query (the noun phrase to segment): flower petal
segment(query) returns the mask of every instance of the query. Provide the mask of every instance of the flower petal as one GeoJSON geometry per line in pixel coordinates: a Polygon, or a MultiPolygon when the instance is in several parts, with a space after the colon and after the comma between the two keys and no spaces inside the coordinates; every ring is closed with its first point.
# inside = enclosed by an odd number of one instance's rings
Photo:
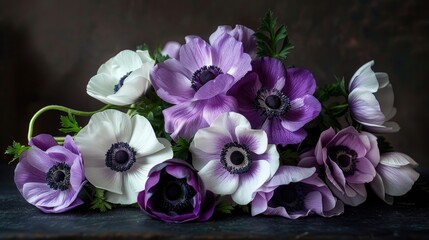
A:
{"type": "Polygon", "coordinates": [[[268,142],[267,134],[264,131],[260,130],[249,129],[249,128],[242,126],[238,126],[235,130],[235,135],[237,136],[238,142],[239,143],[244,145],[248,147],[250,151],[251,151],[257,154],[262,154],[267,150],[268,142]]]}
{"type": "Polygon", "coordinates": [[[210,124],[211,123],[221,114],[223,113],[236,111],[237,107],[237,103],[234,97],[228,96],[221,94],[223,95],[218,95],[214,97],[207,101],[204,107],[203,114],[204,119],[210,124]]]}
{"type": "Polygon", "coordinates": [[[209,44],[207,44],[204,40],[199,37],[193,37],[185,44],[181,47],[179,52],[180,60],[181,64],[193,73],[199,69],[204,66],[208,66],[213,65],[212,58],[212,50],[209,44]]]}
{"type": "Polygon", "coordinates": [[[294,182],[299,182],[311,176],[315,173],[315,169],[314,167],[310,168],[306,168],[294,166],[290,166],[284,165],[279,167],[276,173],[273,177],[266,185],[266,186],[270,187],[274,187],[282,185],[286,185],[291,183],[294,182]]]}
{"type": "Polygon", "coordinates": [[[348,98],[350,109],[354,118],[360,123],[364,125],[373,124],[378,125],[382,125],[385,120],[385,116],[381,111],[380,106],[376,98],[371,92],[359,88],[354,90],[349,94],[348,98]]]}
{"type": "Polygon", "coordinates": [[[305,97],[301,98],[297,98],[291,101],[291,107],[285,116],[282,117],[282,126],[286,129],[293,132],[298,130],[306,124],[317,117],[321,110],[321,105],[319,101],[314,97],[310,95],[306,95],[305,97]]]}
{"type": "Polygon", "coordinates": [[[220,74],[214,79],[209,81],[205,84],[196,92],[194,96],[194,100],[206,100],[204,99],[210,100],[217,95],[226,93],[231,87],[234,83],[234,77],[228,74],[220,74]]]}
{"type": "Polygon", "coordinates": [[[29,143],[30,146],[36,147],[42,150],[43,151],[45,151],[50,148],[54,146],[57,146],[58,144],[52,136],[48,134],[40,134],[32,138],[31,139],[29,143]]]}
{"type": "Polygon", "coordinates": [[[384,184],[386,194],[393,196],[401,196],[408,192],[412,187],[414,183],[419,177],[419,173],[412,168],[408,166],[397,168],[388,166],[381,164],[377,168],[378,173],[382,179],[384,184]]]}
{"type": "Polygon", "coordinates": [[[283,88],[283,92],[292,100],[303,97],[307,95],[313,95],[316,89],[316,81],[311,72],[306,69],[302,68],[287,68],[287,78],[285,84],[283,88]]]}
{"type": "Polygon", "coordinates": [[[165,148],[163,144],[159,142],[151,125],[149,121],[144,117],[140,115],[134,115],[131,120],[131,128],[132,134],[131,138],[128,143],[137,153],[137,157],[146,156],[150,155],[161,150],[165,148]]]}
{"type": "Polygon", "coordinates": [[[252,61],[252,71],[256,72],[258,75],[263,87],[267,89],[271,89],[275,88],[279,90],[284,89],[285,83],[287,73],[282,62],[278,59],[266,57],[261,57],[263,58],[258,58],[252,61]]]}
{"type": "Polygon", "coordinates": [[[266,198],[266,197],[265,193],[259,192],[258,191],[252,201],[251,206],[251,215],[254,216],[255,216],[264,212],[265,212],[268,206],[268,201],[266,198]]]}
{"type": "Polygon", "coordinates": [[[290,144],[297,144],[303,141],[304,139],[307,135],[306,131],[304,129],[300,129],[296,131],[292,132],[288,130],[283,127],[280,119],[274,118],[272,120],[266,119],[261,128],[267,133],[269,143],[272,144],[280,144],[284,146],[290,144]]]}
{"type": "Polygon", "coordinates": [[[222,194],[222,195],[234,193],[239,185],[239,176],[229,173],[220,162],[219,160],[214,160],[208,162],[198,173],[205,185],[207,189],[211,191],[216,194],[222,194]]]}
{"type": "Polygon", "coordinates": [[[151,165],[158,164],[172,158],[173,156],[173,152],[171,147],[171,143],[167,140],[162,138],[158,138],[159,143],[164,146],[163,147],[163,148],[149,155],[142,155],[141,157],[137,157],[136,162],[139,163],[147,164],[151,165]]]}
{"type": "Polygon", "coordinates": [[[122,174],[113,170],[112,170],[106,166],[103,168],[93,167],[89,167],[85,165],[85,174],[89,182],[98,188],[104,189],[108,191],[116,193],[121,194],[123,193],[122,186],[123,182],[122,178],[122,174]]]}
{"type": "Polygon", "coordinates": [[[364,89],[373,93],[377,91],[379,87],[379,85],[375,74],[371,68],[374,64],[374,61],[370,61],[359,68],[355,73],[351,79],[349,83],[349,92],[352,92],[354,89],[359,88],[364,89]]]}
{"type": "Polygon", "coordinates": [[[235,202],[240,205],[246,205],[252,201],[256,191],[259,188],[269,179],[270,175],[270,164],[266,161],[254,161],[251,166],[248,172],[240,175],[239,178],[239,183],[238,187],[235,192],[231,196],[234,201],[235,202]]]}

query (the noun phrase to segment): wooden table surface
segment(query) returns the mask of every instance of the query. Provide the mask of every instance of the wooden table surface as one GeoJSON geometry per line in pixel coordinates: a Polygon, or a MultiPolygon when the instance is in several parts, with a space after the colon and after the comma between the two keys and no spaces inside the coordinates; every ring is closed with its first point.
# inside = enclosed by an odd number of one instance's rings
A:
{"type": "Polygon", "coordinates": [[[351,238],[364,239],[426,239],[429,235],[429,201],[427,178],[422,178],[419,182],[407,196],[397,199],[396,204],[392,206],[387,205],[372,196],[367,202],[358,207],[347,207],[343,215],[331,218],[313,217],[291,220],[278,217],[252,217],[244,214],[234,215],[216,215],[212,220],[202,223],[170,224],[151,219],[136,208],[117,208],[105,213],[99,213],[82,208],[61,214],[45,214],[26,202],[13,184],[11,167],[7,165],[0,177],[0,239],[12,239],[21,238],[38,239],[42,238],[61,239],[132,239],[136,238],[153,239],[245,239],[253,238],[287,239],[347,239],[351,238]]]}

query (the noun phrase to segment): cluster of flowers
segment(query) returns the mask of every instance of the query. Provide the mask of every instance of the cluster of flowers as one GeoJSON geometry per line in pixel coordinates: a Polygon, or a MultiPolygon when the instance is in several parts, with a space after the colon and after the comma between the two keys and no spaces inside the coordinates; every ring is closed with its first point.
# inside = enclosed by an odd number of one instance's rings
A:
{"type": "MultiPolygon", "coordinates": [[[[197,36],[187,36],[183,45],[176,42],[168,42],[161,53],[169,58],[157,62],[146,50],[122,51],[102,65],[87,86],[87,94],[108,105],[101,110],[87,114],[91,116],[88,124],[71,136],[61,139],[45,134],[29,137],[29,148],[21,154],[15,172],[16,185],[25,199],[44,212],[57,213],[69,210],[84,203],[80,196],[86,184],[101,192],[106,202],[114,204],[136,204],[148,215],[169,222],[206,221],[212,216],[216,207],[225,202],[233,206],[249,206],[251,215],[276,215],[293,219],[310,215],[329,217],[343,213],[345,205],[357,206],[367,199],[368,186],[384,201],[391,204],[394,196],[400,196],[409,191],[419,175],[413,168],[418,164],[404,153],[381,151],[378,134],[399,131],[399,126],[390,120],[396,113],[393,103],[393,92],[387,74],[372,72],[372,61],[360,67],[350,80],[347,91],[341,81],[328,88],[317,87],[315,78],[306,68],[288,67],[277,57],[258,54],[258,34],[244,26],[238,25],[234,28],[220,25],[207,41],[197,36]],[[158,107],[163,106],[161,116],[139,114],[139,108],[144,108],[150,92],[154,93],[158,107]],[[347,102],[330,107],[323,103],[331,96],[344,96],[347,102]],[[176,153],[179,143],[189,143],[181,160],[176,153]],[[163,136],[153,128],[160,123],[163,136]],[[338,124],[337,117],[345,119],[343,126],[338,124]],[[128,109],[127,114],[120,109],[128,109]]],[[[69,109],[69,113],[80,114],[69,109]]]]}

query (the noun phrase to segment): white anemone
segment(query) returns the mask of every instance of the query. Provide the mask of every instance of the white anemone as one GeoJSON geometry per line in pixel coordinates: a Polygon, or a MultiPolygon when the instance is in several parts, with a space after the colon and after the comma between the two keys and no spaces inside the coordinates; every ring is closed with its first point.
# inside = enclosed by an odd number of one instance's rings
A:
{"type": "Polygon", "coordinates": [[[419,178],[420,174],[413,169],[418,165],[412,158],[405,154],[398,152],[389,152],[381,155],[381,159],[376,169],[377,174],[373,181],[369,184],[377,195],[379,197],[387,203],[392,204],[394,196],[401,196],[407,193],[412,187],[417,179],[419,178]]]}
{"type": "Polygon", "coordinates": [[[365,127],[366,130],[376,133],[382,133],[395,132],[399,131],[399,125],[395,122],[389,121],[396,115],[396,108],[393,106],[394,100],[393,88],[389,81],[388,74],[379,72],[374,73],[371,67],[374,63],[374,61],[370,61],[358,69],[351,79],[349,86],[349,94],[348,99],[350,110],[354,119],[365,127]]]}
{"type": "Polygon", "coordinates": [[[275,145],[268,143],[268,139],[266,133],[262,130],[254,130],[246,118],[238,113],[230,112],[219,115],[208,128],[204,128],[197,131],[191,144],[190,149],[192,156],[193,166],[197,169],[207,189],[217,194],[226,195],[231,195],[233,201],[241,205],[247,204],[253,200],[256,190],[273,177],[279,166],[279,155],[275,145]]]}
{"type": "Polygon", "coordinates": [[[148,51],[139,51],[135,52],[130,50],[123,50],[114,57],[110,59],[99,67],[96,75],[91,78],[87,86],[87,94],[106,104],[111,104],[123,106],[135,103],[147,90],[150,86],[149,74],[154,65],[155,61],[149,55],[148,51]]]}
{"type": "Polygon", "coordinates": [[[137,202],[137,196],[140,191],[144,190],[149,170],[155,165],[164,161],[172,158],[173,154],[170,143],[165,139],[157,138],[152,127],[147,119],[140,115],[136,115],[131,118],[126,114],[116,110],[108,110],[94,114],[87,125],[75,136],[75,142],[81,151],[84,163],[85,175],[89,182],[98,188],[107,190],[106,195],[107,201],[120,204],[131,204],[137,202]]]}

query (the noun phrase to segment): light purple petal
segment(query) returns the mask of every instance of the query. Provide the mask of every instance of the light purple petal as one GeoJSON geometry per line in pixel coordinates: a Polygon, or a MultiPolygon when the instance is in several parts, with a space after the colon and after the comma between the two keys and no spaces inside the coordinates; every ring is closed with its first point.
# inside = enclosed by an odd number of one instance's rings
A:
{"type": "Polygon", "coordinates": [[[181,45],[180,43],[172,41],[168,41],[170,42],[167,42],[161,52],[163,55],[167,55],[171,58],[175,58],[178,59],[179,57],[179,52],[181,45]]]}
{"type": "Polygon", "coordinates": [[[189,139],[194,136],[198,129],[204,128],[209,126],[207,122],[204,120],[203,115],[204,101],[198,101],[194,102],[185,102],[171,107],[164,110],[163,111],[164,118],[165,122],[165,132],[170,133],[173,140],[177,140],[179,136],[180,136],[186,139],[189,139]]]}
{"type": "Polygon", "coordinates": [[[237,136],[238,142],[239,143],[244,145],[248,147],[250,151],[251,151],[257,154],[262,154],[267,150],[268,142],[267,134],[263,131],[261,130],[257,130],[246,128],[247,127],[238,126],[235,130],[235,135],[237,136]]]}
{"type": "Polygon", "coordinates": [[[373,165],[368,159],[364,158],[360,158],[355,161],[355,171],[353,175],[349,176],[346,177],[347,181],[347,182],[356,184],[359,183],[367,183],[371,182],[374,178],[376,174],[376,173],[375,169],[373,165]]]}
{"type": "Polygon", "coordinates": [[[178,60],[174,59],[169,59],[164,62],[156,65],[151,73],[151,80],[154,87],[159,97],[168,102],[174,104],[178,104],[184,101],[187,101],[193,98],[195,91],[191,86],[191,82],[192,74],[189,70],[182,66],[178,60]]]}
{"type": "Polygon", "coordinates": [[[280,167],[279,168],[276,173],[273,177],[266,185],[268,187],[272,187],[289,184],[293,182],[299,182],[311,176],[315,173],[315,169],[314,167],[310,168],[306,168],[294,166],[290,166],[284,165],[280,167]]]}
{"type": "Polygon", "coordinates": [[[355,119],[360,123],[364,125],[369,125],[373,124],[377,125],[381,125],[385,122],[385,117],[380,108],[378,101],[372,93],[368,91],[364,91],[360,89],[356,89],[350,93],[348,97],[349,106],[352,114],[355,119]]]}
{"type": "Polygon", "coordinates": [[[381,164],[377,168],[378,173],[382,179],[384,184],[386,194],[393,196],[401,196],[408,192],[412,187],[414,183],[419,177],[419,173],[412,168],[408,166],[396,168],[388,166],[381,164]]]}
{"type": "Polygon", "coordinates": [[[238,41],[226,33],[222,34],[213,42],[212,47],[215,52],[213,55],[213,65],[219,67],[223,72],[233,76],[236,82],[240,79],[248,72],[252,70],[250,62],[252,61],[249,55],[243,52],[243,48],[242,43],[238,41]]]}
{"type": "Polygon", "coordinates": [[[251,215],[254,216],[255,216],[262,213],[267,210],[268,205],[268,201],[266,198],[266,194],[262,192],[258,192],[260,193],[257,193],[252,201],[251,206],[251,215]]]}
{"type": "Polygon", "coordinates": [[[26,162],[35,168],[42,172],[47,173],[51,167],[57,163],[55,160],[51,159],[48,154],[37,148],[29,148],[31,149],[27,150],[27,154],[26,156],[28,161],[26,162]]]}
{"type": "Polygon", "coordinates": [[[231,87],[234,83],[234,79],[231,75],[227,74],[220,74],[219,76],[203,85],[199,90],[195,93],[194,100],[201,100],[210,99],[220,94],[226,93],[231,87]]]}
{"type": "Polygon", "coordinates": [[[38,148],[42,150],[43,151],[45,151],[50,148],[54,146],[57,146],[58,144],[52,136],[48,134],[40,134],[32,138],[31,139],[29,143],[30,146],[33,146],[38,148]]]}
{"type": "Polygon", "coordinates": [[[351,93],[354,89],[359,88],[372,92],[376,92],[378,90],[379,86],[377,79],[375,74],[371,68],[374,64],[374,61],[370,61],[359,68],[355,73],[351,79],[349,85],[349,90],[351,93]]]}
{"type": "Polygon", "coordinates": [[[235,112],[237,109],[237,103],[235,98],[230,96],[227,96],[222,94],[214,97],[208,100],[205,105],[203,111],[203,117],[207,123],[211,124],[217,117],[223,113],[231,112],[235,112]]]}
{"type": "Polygon", "coordinates": [[[19,191],[22,192],[23,185],[28,182],[38,182],[45,183],[46,179],[46,176],[47,172],[43,172],[29,164],[29,161],[34,161],[31,159],[31,155],[29,156],[27,151],[22,154],[18,163],[15,169],[14,178],[15,183],[19,191]]]}
{"type": "Polygon", "coordinates": [[[202,39],[198,37],[193,37],[185,44],[181,47],[179,53],[180,59],[180,63],[185,67],[191,72],[193,73],[199,69],[204,66],[209,66],[215,64],[212,60],[212,50],[209,44],[202,39]]]}

